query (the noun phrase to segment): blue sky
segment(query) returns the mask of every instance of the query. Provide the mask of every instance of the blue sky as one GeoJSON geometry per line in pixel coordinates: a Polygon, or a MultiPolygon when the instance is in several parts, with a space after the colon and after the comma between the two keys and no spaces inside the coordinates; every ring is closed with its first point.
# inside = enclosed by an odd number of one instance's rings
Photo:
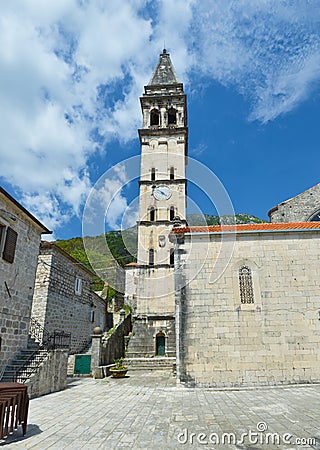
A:
{"type": "MultiPolygon", "coordinates": [[[[237,213],[249,213],[265,219],[270,208],[319,182],[320,36],[320,5],[318,0],[179,0],[147,1],[57,0],[53,3],[36,0],[18,0],[11,2],[0,0],[1,11],[0,26],[0,132],[0,180],[4,188],[54,231],[54,238],[67,238],[81,235],[82,211],[90,190],[104,173],[113,166],[140,152],[137,130],[141,125],[139,97],[149,80],[165,41],[180,80],[184,83],[188,99],[189,137],[189,155],[204,164],[218,176],[228,192],[237,213]]],[[[138,184],[134,182],[113,201],[113,216],[107,226],[112,229],[120,226],[121,218],[138,194],[138,184]]],[[[212,205],[191,186],[188,193],[204,213],[214,213],[212,205]]],[[[120,185],[113,179],[108,184],[106,197],[110,198],[120,185]]]]}

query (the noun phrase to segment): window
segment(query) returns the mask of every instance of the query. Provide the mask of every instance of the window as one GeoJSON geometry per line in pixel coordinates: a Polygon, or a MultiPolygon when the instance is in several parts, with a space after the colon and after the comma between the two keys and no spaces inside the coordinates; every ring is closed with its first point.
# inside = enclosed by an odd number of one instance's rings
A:
{"type": "Polygon", "coordinates": [[[5,233],[5,229],[6,227],[4,225],[0,224],[0,251],[2,248],[2,244],[4,240],[5,233]]]}
{"type": "Polygon", "coordinates": [[[160,114],[158,110],[157,109],[153,109],[151,112],[150,117],[150,125],[153,126],[158,126],[160,123],[160,114]]]}
{"type": "Polygon", "coordinates": [[[150,210],[150,221],[153,221],[151,222],[155,221],[155,212],[156,212],[155,208],[151,207],[150,210]]]}
{"type": "MultiPolygon", "coordinates": [[[[6,235],[3,252],[2,257],[3,255],[3,259],[10,263],[13,263],[15,254],[17,238],[18,235],[17,232],[12,229],[13,228],[8,227],[7,230],[6,235]]],[[[1,229],[1,233],[4,233],[4,229],[1,229]]]]}
{"type": "Polygon", "coordinates": [[[151,181],[155,181],[155,168],[152,168],[151,171],[151,181]]]}
{"type": "Polygon", "coordinates": [[[239,270],[239,280],[240,296],[240,300],[242,304],[250,304],[254,303],[254,295],[253,290],[252,275],[251,270],[249,267],[244,265],[239,270]]]}
{"type": "Polygon", "coordinates": [[[174,266],[174,252],[173,248],[170,252],[170,265],[173,266],[174,266]]]}
{"type": "Polygon", "coordinates": [[[95,312],[96,311],[92,310],[90,312],[90,321],[93,323],[95,320],[95,312]]]}
{"type": "Polygon", "coordinates": [[[75,292],[77,295],[81,295],[82,293],[82,279],[80,277],[76,277],[75,284],[75,292]]]}
{"type": "Polygon", "coordinates": [[[168,125],[175,125],[176,123],[176,110],[174,108],[170,108],[168,111],[168,125]]]}
{"type": "Polygon", "coordinates": [[[172,205],[172,207],[170,207],[169,218],[170,221],[174,221],[173,220],[175,216],[175,209],[172,205]]]}
{"type": "Polygon", "coordinates": [[[171,167],[170,170],[170,180],[174,180],[174,167],[171,167]]]}
{"type": "Polygon", "coordinates": [[[152,266],[154,265],[154,249],[149,249],[149,265],[152,266]]]}

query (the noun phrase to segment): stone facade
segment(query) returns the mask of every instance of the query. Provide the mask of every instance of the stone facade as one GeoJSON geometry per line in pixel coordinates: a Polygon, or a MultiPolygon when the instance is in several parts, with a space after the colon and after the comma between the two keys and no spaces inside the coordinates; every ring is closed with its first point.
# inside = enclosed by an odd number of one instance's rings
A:
{"type": "Polygon", "coordinates": [[[51,233],[43,225],[5,191],[0,187],[0,334],[0,375],[4,369],[6,365],[11,363],[15,356],[21,350],[25,349],[27,345],[32,301],[39,248],[42,233],[51,233]],[[13,259],[9,255],[5,256],[5,250],[8,240],[8,229],[12,236],[11,247],[13,259]]]}
{"type": "Polygon", "coordinates": [[[290,199],[281,203],[268,212],[271,222],[301,222],[313,220],[320,221],[320,184],[318,184],[290,199]]]}
{"type": "Polygon", "coordinates": [[[125,298],[135,309],[134,335],[129,344],[128,354],[132,356],[153,356],[157,354],[156,335],[161,336],[165,346],[161,345],[161,352],[168,356],[175,354],[174,337],[174,275],[173,246],[168,237],[171,230],[174,217],[178,216],[186,224],[186,188],[185,169],[187,162],[187,150],[188,140],[186,95],[183,90],[183,84],[178,81],[169,55],[164,49],[149,84],[145,87],[143,95],[140,99],[143,118],[143,123],[139,133],[141,148],[141,161],[138,233],[138,254],[136,267],[128,267],[127,274],[125,298]]]}
{"type": "Polygon", "coordinates": [[[223,387],[232,386],[320,382],[320,306],[319,279],[320,227],[314,222],[309,224],[303,224],[293,232],[290,223],[285,230],[271,224],[263,224],[260,233],[257,229],[259,225],[238,226],[231,259],[224,269],[225,261],[220,261],[219,254],[221,247],[221,231],[211,231],[205,235],[204,229],[182,234],[176,257],[176,279],[177,374],[180,381],[192,385],[223,387]],[[217,276],[221,262],[224,270],[217,276]]]}
{"type": "Polygon", "coordinates": [[[40,248],[32,310],[32,316],[50,333],[57,331],[71,332],[71,346],[70,353],[78,353],[83,351],[90,343],[93,328],[97,326],[104,330],[106,323],[106,301],[91,291],[92,273],[69,255],[52,243],[43,242],[40,248]]]}
{"type": "Polygon", "coordinates": [[[66,350],[57,349],[49,352],[46,358],[37,370],[26,383],[28,386],[28,393],[31,399],[43,395],[59,391],[67,387],[67,373],[68,355],[68,351],[66,350]]]}

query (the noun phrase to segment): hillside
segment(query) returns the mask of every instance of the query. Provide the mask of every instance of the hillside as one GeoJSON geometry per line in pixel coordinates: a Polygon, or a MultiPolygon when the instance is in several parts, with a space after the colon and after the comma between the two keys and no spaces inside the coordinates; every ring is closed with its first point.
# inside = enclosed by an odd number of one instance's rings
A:
{"type": "MultiPolygon", "coordinates": [[[[89,248],[90,261],[93,263],[95,271],[100,275],[95,278],[93,286],[94,290],[101,290],[103,286],[103,280],[108,280],[110,285],[115,285],[116,271],[115,259],[122,268],[126,264],[136,260],[137,250],[137,225],[124,231],[111,231],[106,233],[105,236],[87,237],[85,238],[87,250],[89,248]]],[[[84,247],[84,243],[82,237],[78,237],[67,240],[59,240],[54,243],[89,268],[93,270],[84,247]]],[[[188,223],[190,226],[203,225],[219,225],[221,220],[219,216],[193,214],[188,216],[188,223]]],[[[264,221],[254,216],[246,214],[236,214],[236,224],[255,223],[263,223],[264,221]]],[[[224,216],[223,223],[233,223],[233,218],[224,216]]]]}

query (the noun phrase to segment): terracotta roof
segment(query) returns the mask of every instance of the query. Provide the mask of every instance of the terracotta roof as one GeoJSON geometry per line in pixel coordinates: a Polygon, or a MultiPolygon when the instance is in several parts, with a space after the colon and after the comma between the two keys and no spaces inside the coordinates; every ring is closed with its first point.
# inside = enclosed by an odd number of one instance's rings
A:
{"type": "Polygon", "coordinates": [[[125,264],[125,267],[134,267],[138,265],[137,262],[133,262],[125,264]]]}
{"type": "Polygon", "coordinates": [[[315,229],[320,230],[320,222],[313,221],[315,222],[299,222],[277,223],[263,223],[245,224],[231,225],[201,226],[185,227],[173,228],[173,234],[196,233],[207,233],[244,232],[254,232],[252,231],[261,232],[290,231],[296,231],[313,230],[315,229]]]}

